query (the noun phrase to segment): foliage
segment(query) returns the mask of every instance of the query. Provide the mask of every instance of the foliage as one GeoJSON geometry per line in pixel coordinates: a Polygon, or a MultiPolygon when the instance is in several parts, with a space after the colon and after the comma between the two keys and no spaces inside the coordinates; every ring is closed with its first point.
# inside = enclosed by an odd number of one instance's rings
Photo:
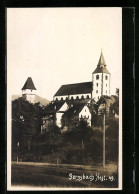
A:
{"type": "Polygon", "coordinates": [[[41,113],[41,107],[40,107],[36,104],[34,105],[26,101],[22,98],[21,98],[14,100],[12,103],[12,143],[13,153],[16,153],[17,147],[17,142],[19,142],[19,145],[20,153],[24,154],[27,149],[30,150],[31,148],[31,142],[33,135],[39,132],[40,131],[41,113]]]}

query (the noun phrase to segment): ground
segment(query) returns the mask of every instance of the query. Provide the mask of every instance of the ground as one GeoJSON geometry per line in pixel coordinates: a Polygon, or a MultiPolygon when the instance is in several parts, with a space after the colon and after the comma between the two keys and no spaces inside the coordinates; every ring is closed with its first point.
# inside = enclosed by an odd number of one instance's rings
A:
{"type": "Polygon", "coordinates": [[[41,163],[25,162],[12,162],[12,186],[26,186],[54,188],[58,187],[61,188],[94,188],[114,188],[118,187],[117,165],[113,163],[114,164],[107,164],[105,168],[101,166],[90,166],[82,165],[60,164],[41,163]]]}

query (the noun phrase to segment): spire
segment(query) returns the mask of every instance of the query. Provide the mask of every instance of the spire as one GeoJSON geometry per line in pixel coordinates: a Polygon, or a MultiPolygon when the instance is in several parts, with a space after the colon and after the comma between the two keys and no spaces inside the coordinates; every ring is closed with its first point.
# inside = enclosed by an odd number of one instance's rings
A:
{"type": "Polygon", "coordinates": [[[106,66],[106,65],[102,51],[102,50],[101,48],[101,53],[100,58],[98,64],[99,67],[103,67],[106,66]]]}
{"type": "Polygon", "coordinates": [[[110,74],[106,67],[106,65],[102,51],[102,50],[101,48],[101,52],[99,60],[97,67],[93,73],[93,74],[96,73],[105,73],[110,74]]]}
{"type": "Polygon", "coordinates": [[[28,77],[22,89],[23,90],[29,89],[32,90],[36,90],[36,89],[33,82],[31,77],[28,77]]]}

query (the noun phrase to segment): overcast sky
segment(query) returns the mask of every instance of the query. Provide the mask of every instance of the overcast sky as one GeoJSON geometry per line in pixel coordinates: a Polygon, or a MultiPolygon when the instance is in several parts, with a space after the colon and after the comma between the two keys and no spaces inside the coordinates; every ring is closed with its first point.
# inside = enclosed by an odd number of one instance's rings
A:
{"type": "Polygon", "coordinates": [[[98,63],[101,51],[103,48],[103,53],[107,66],[107,68],[111,74],[111,94],[115,94],[115,88],[121,88],[122,78],[122,8],[8,8],[7,11],[7,80],[8,94],[21,94],[21,89],[26,81],[27,77],[32,77],[34,83],[37,89],[37,94],[50,100],[52,100],[53,96],[61,85],[75,83],[91,81],[92,79],[92,73],[95,69],[98,63]]]}

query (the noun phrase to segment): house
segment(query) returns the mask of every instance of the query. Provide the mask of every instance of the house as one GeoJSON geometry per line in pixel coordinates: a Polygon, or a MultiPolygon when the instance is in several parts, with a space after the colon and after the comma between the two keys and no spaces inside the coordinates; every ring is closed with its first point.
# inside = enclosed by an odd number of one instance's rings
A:
{"type": "Polygon", "coordinates": [[[99,100],[101,96],[105,95],[110,96],[110,81],[111,75],[108,70],[107,71],[106,65],[102,51],[101,52],[101,53],[98,64],[96,68],[92,74],[92,81],[88,82],[78,83],[74,84],[62,85],[59,89],[55,94],[53,98],[54,101],[65,100],[85,99],[93,99],[96,101],[98,101],[99,100]]]}
{"type": "Polygon", "coordinates": [[[62,126],[61,122],[62,116],[66,111],[69,107],[67,103],[63,101],[64,102],[60,101],[54,101],[56,102],[51,102],[44,110],[42,118],[41,130],[41,134],[45,133],[47,131],[52,127],[56,126],[60,127],[62,126]]]}
{"type": "Polygon", "coordinates": [[[91,114],[89,106],[85,105],[87,104],[81,103],[82,104],[78,103],[80,104],[76,104],[72,106],[63,114],[62,119],[62,125],[68,129],[74,125],[75,127],[78,124],[81,119],[83,119],[87,121],[89,126],[91,126],[91,114]]]}

